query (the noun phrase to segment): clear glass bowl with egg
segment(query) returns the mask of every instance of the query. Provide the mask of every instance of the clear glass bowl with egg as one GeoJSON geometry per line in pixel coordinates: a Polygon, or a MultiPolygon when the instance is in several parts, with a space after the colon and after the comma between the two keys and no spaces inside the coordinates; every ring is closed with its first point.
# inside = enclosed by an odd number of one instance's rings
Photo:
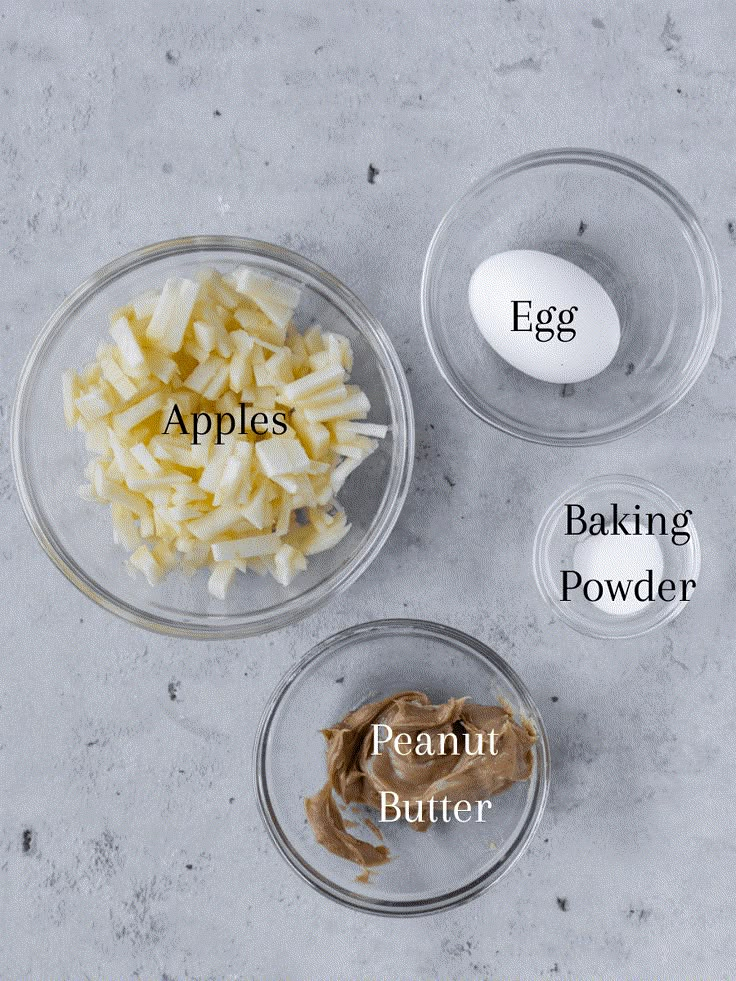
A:
{"type": "Polygon", "coordinates": [[[413,461],[414,432],[412,407],[405,376],[392,344],[378,321],[342,283],[307,259],[274,245],[236,237],[208,236],[169,241],[139,249],[105,266],[70,295],[51,317],[32,348],[21,375],[14,408],[12,428],[13,464],[21,501],[31,527],[50,558],[72,583],[103,607],[140,626],[163,633],[192,638],[224,638],[254,635],[291,624],[336,596],[357,579],[379,552],[397,519],[407,492],[413,461]],[[188,579],[175,571],[153,588],[142,575],[131,576],[126,567],[127,552],[114,543],[109,508],[82,499],[78,494],[88,456],[81,434],[66,429],[62,407],[62,373],[71,368],[78,370],[94,358],[98,345],[107,339],[109,313],[151,287],[160,289],[169,276],[193,276],[204,266],[227,272],[243,265],[301,288],[303,294],[294,319],[300,330],[315,322],[348,338],[355,354],[351,380],[362,387],[371,402],[370,421],[389,424],[389,434],[346,482],[339,496],[352,528],[337,546],[313,557],[287,588],[267,576],[238,573],[224,601],[209,596],[205,569],[188,579]]]}
{"type": "Polygon", "coordinates": [[[479,417],[504,432],[534,442],[569,446],[601,443],[630,434],[676,404],[696,381],[712,352],[720,316],[720,280],[715,255],[694,212],[681,196],[653,172],[621,157],[591,150],[561,149],[528,154],[501,167],[479,181],[451,207],[438,226],[426,255],[421,288],[422,320],[432,353],[444,380],[465,405],[479,417]],[[467,292],[473,272],[485,259],[512,250],[532,250],[561,257],[589,274],[606,291],[619,316],[621,339],[614,358],[603,371],[585,381],[565,385],[535,379],[500,357],[481,334],[471,314],[467,292]]]}
{"type": "MultiPolygon", "coordinates": [[[[672,535],[674,516],[685,512],[665,491],[648,480],[628,475],[600,475],[567,491],[554,501],[539,524],[533,547],[533,570],[538,590],[560,620],[580,633],[603,639],[622,639],[640,636],[669,622],[685,610],[691,602],[697,603],[697,587],[687,586],[684,601],[681,583],[688,580],[697,582],[700,570],[701,554],[698,535],[690,514],[679,534],[672,535]],[[582,583],[569,591],[567,600],[563,601],[562,570],[577,570],[585,583],[590,568],[596,565],[599,572],[593,577],[601,582],[610,577],[614,584],[632,578],[633,584],[646,574],[646,566],[657,566],[653,576],[653,599],[635,603],[630,596],[623,604],[618,595],[613,609],[606,586],[602,600],[585,599],[582,583]],[[567,535],[567,503],[584,506],[586,522],[594,512],[603,515],[608,529],[613,527],[613,501],[618,505],[618,516],[631,531],[633,518],[637,512],[644,517],[640,528],[647,530],[648,513],[663,515],[664,523],[656,517],[651,525],[656,534],[613,538],[585,533],[578,536],[567,535]],[[657,591],[657,580],[669,579],[678,585],[671,597],[662,598],[657,591]],[[606,551],[609,542],[613,543],[613,553],[606,551]],[[623,521],[625,513],[633,517],[623,521]]],[[[599,590],[594,585],[588,595],[596,598],[599,590]]],[[[646,597],[648,587],[642,586],[642,593],[646,597]]],[[[570,575],[571,585],[578,581],[570,575]]],[[[581,531],[579,522],[572,527],[581,531]]]]}
{"type": "Polygon", "coordinates": [[[430,622],[406,619],[376,621],[349,628],[318,644],[286,674],[265,709],[256,743],[254,769],[257,797],[264,822],[277,849],[295,872],[322,894],[346,906],[386,916],[416,916],[455,907],[481,894],[507,873],[525,851],[542,818],[550,780],[549,748],[542,719],[522,681],[505,661],[483,643],[459,631],[430,622]],[[361,868],[332,854],[318,844],[305,817],[304,800],[318,791],[326,777],[325,741],[320,730],[341,721],[347,713],[364,704],[406,690],[424,691],[436,705],[462,695],[477,703],[491,705],[505,699],[518,719],[526,718],[536,730],[531,777],[494,796],[489,818],[484,821],[438,823],[419,833],[402,821],[383,825],[381,830],[392,859],[373,870],[367,881],[356,881],[361,868]]]}

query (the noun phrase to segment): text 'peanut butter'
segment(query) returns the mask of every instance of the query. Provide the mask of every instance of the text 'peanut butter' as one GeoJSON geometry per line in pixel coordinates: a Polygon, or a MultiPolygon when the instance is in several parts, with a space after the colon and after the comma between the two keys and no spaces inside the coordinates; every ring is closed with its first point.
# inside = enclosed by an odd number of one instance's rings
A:
{"type": "MultiPolygon", "coordinates": [[[[400,813],[416,830],[425,831],[435,820],[438,801],[445,816],[449,807],[461,821],[459,808],[470,809],[470,802],[483,802],[531,776],[536,734],[530,722],[515,723],[511,709],[503,705],[485,706],[470,703],[464,698],[451,698],[445,703],[435,706],[424,692],[406,691],[360,707],[333,727],[322,730],[327,742],[327,782],[317,794],[305,800],[306,815],[318,842],[334,854],[369,870],[391,860],[388,847],[363,841],[348,831],[357,823],[344,817],[335,795],[346,805],[365,805],[384,813],[388,799],[394,816],[400,813]]],[[[383,837],[373,821],[367,818],[364,822],[379,839],[383,837]]]]}

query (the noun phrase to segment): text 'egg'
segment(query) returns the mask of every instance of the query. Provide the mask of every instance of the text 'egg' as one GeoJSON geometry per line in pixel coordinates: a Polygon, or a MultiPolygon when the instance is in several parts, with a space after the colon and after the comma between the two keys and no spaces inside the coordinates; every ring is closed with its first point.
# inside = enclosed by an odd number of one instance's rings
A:
{"type": "Polygon", "coordinates": [[[469,288],[470,309],[477,326],[496,353],[517,369],[538,380],[563,384],[584,381],[602,372],[612,361],[618,349],[621,334],[619,318],[615,306],[602,286],[582,268],[560,257],[534,250],[510,250],[490,257],[478,266],[471,277],[469,288]]]}

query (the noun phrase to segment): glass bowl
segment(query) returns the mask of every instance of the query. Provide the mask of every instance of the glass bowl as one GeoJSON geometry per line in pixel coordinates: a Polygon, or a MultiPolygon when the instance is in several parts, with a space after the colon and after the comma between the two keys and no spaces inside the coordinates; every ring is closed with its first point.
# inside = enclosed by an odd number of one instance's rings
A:
{"type": "MultiPolygon", "coordinates": [[[[625,513],[634,514],[638,504],[640,513],[657,512],[664,514],[666,535],[658,537],[664,560],[662,577],[677,582],[682,579],[698,580],[701,560],[699,538],[691,517],[687,520],[686,531],[690,533],[689,541],[677,544],[672,541],[671,526],[673,515],[684,511],[669,495],[656,485],[639,477],[624,475],[603,475],[589,480],[561,495],[550,507],[539,525],[534,542],[533,565],[535,580],[542,596],[560,619],[580,633],[599,638],[629,638],[642,635],[672,620],[684,610],[691,600],[683,601],[680,592],[667,602],[658,597],[630,614],[609,613],[583,597],[580,588],[574,590],[566,602],[562,601],[562,570],[576,568],[575,549],[586,537],[566,535],[566,503],[574,503],[584,506],[586,518],[593,512],[603,513],[609,528],[613,502],[618,503],[619,518],[625,513]]],[[[658,532],[661,526],[658,519],[655,526],[658,532]]]]}
{"type": "Polygon", "coordinates": [[[602,443],[631,433],[674,406],[695,382],[712,352],[720,316],[720,281],[715,255],[692,209],[677,192],[649,170],[623,158],[590,150],[560,149],[530,154],[508,163],[475,184],[445,215],[435,233],[425,259],[421,291],[422,319],[431,350],[441,374],[460,400],[481,419],[509,434],[535,442],[569,446],[602,443]],[[559,256],[583,268],[604,287],[615,306],[621,323],[621,341],[614,359],[604,371],[588,381],[565,385],[539,381],[512,367],[491,349],[473,320],[468,301],[468,286],[473,271],[485,258],[512,249],[533,249],[559,256]]]}
{"type": "Polygon", "coordinates": [[[484,892],[513,866],[526,848],[541,819],[547,797],[550,774],[549,750],[542,719],[523,683],[501,657],[476,639],[449,627],[418,620],[382,620],[351,627],[318,644],[285,676],[265,710],[256,743],[254,768],[257,795],[263,820],[279,852],[299,875],[322,894],[342,904],[362,911],[393,916],[422,915],[456,906],[484,892]],[[517,718],[526,717],[539,735],[533,749],[533,769],[530,779],[494,797],[489,820],[483,822],[435,824],[425,833],[417,833],[404,822],[384,824],[382,830],[392,861],[375,869],[367,883],[355,881],[360,868],[333,855],[317,843],[305,818],[304,799],[320,790],[326,779],[326,744],[320,730],[343,719],[348,711],[401,690],[425,691],[436,704],[454,696],[467,696],[478,704],[494,704],[502,697],[510,703],[517,718]]]}
{"type": "Polygon", "coordinates": [[[62,303],[35,342],[21,374],[12,423],[13,464],[23,508],[35,534],[51,559],[80,590],[110,611],[153,631],[193,638],[230,638],[254,635],[294,623],[349,587],[376,557],[396,521],[407,493],[413,463],[414,429],[410,393],[397,354],[380,324],[343,284],[307,259],[274,245],[235,237],[209,236],[175,240],[142,248],[103,267],[62,303]],[[108,313],[150,287],[161,287],[168,275],[190,275],[205,264],[226,272],[244,263],[270,276],[274,274],[304,289],[294,318],[301,328],[316,320],[326,329],[347,335],[355,353],[352,380],[363,388],[371,402],[370,420],[391,425],[390,433],[347,481],[339,497],[353,528],[335,548],[314,556],[288,588],[250,573],[237,575],[224,602],[208,595],[205,569],[189,580],[175,572],[153,589],[142,576],[131,578],[125,567],[126,552],[113,543],[109,509],[78,497],[87,455],[82,435],[66,430],[62,409],[62,371],[81,367],[94,357],[98,344],[106,338],[108,313]]]}

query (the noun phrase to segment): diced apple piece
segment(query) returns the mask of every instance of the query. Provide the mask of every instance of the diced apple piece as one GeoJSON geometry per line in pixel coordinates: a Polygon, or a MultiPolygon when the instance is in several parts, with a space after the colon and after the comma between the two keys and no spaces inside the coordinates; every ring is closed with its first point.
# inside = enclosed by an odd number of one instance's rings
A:
{"type": "Polygon", "coordinates": [[[243,518],[255,527],[260,530],[264,529],[267,525],[272,514],[272,508],[269,500],[266,486],[262,484],[258,489],[253,492],[245,505],[241,507],[240,512],[243,518]]]}
{"type": "Polygon", "coordinates": [[[298,440],[288,437],[274,436],[269,439],[260,441],[256,445],[256,455],[262,470],[267,477],[271,477],[284,474],[293,474],[302,472],[308,468],[310,460],[298,440]]]}
{"type": "Polygon", "coordinates": [[[102,374],[108,383],[113,387],[123,400],[127,401],[134,397],[137,392],[136,387],[111,356],[100,358],[100,363],[102,374]]]}
{"type": "Polygon", "coordinates": [[[204,397],[212,401],[217,399],[222,396],[229,382],[229,364],[223,363],[205,389],[203,393],[204,397]]]}
{"type": "Polygon", "coordinates": [[[319,350],[309,356],[308,363],[312,371],[317,372],[340,363],[335,360],[327,350],[319,350]]]}
{"type": "Polygon", "coordinates": [[[147,448],[156,461],[167,461],[171,462],[175,459],[171,454],[172,447],[175,446],[170,438],[167,438],[162,435],[155,435],[150,441],[147,448]]]}
{"type": "Polygon", "coordinates": [[[276,475],[270,478],[275,484],[285,490],[292,497],[298,493],[300,486],[296,477],[285,474],[283,475],[276,475]]]}
{"type": "Polygon", "coordinates": [[[98,388],[91,388],[87,392],[76,399],[75,405],[78,412],[87,422],[94,422],[108,415],[112,410],[112,406],[109,402],[102,394],[98,388]]]}
{"type": "Polygon", "coordinates": [[[254,338],[247,333],[245,329],[237,329],[230,332],[229,337],[234,349],[247,356],[252,352],[255,342],[254,338]]]}
{"type": "MultiPolygon", "coordinates": [[[[230,413],[234,418],[238,416],[240,403],[232,391],[228,388],[216,402],[216,413],[230,413]]],[[[234,432],[238,432],[237,423],[234,432]]],[[[248,438],[248,434],[243,434],[244,438],[248,438]]]]}
{"type": "Polygon", "coordinates": [[[199,288],[198,284],[190,280],[172,277],[166,281],[146,331],[146,337],[169,352],[176,352],[180,350],[198,292],[199,288]]]}
{"type": "Polygon", "coordinates": [[[348,476],[359,466],[361,459],[346,459],[333,470],[330,478],[330,482],[333,493],[337,494],[344,484],[348,476]]]}
{"type": "Polygon", "coordinates": [[[86,423],[84,428],[85,436],[85,444],[88,451],[93,454],[103,456],[110,452],[110,448],[108,434],[108,428],[102,420],[94,423],[86,423]]]}
{"type": "Polygon", "coordinates": [[[370,403],[367,397],[362,391],[344,400],[317,408],[305,408],[304,413],[307,420],[311,422],[321,422],[334,419],[351,419],[361,417],[365,417],[370,409],[370,403]]]}
{"type": "Polygon", "coordinates": [[[326,405],[344,402],[348,397],[348,391],[345,385],[340,384],[336,386],[309,393],[296,401],[295,405],[300,408],[319,408],[326,405]]]}
{"type": "Polygon", "coordinates": [[[130,490],[144,492],[152,491],[158,489],[165,490],[170,492],[172,485],[187,483],[191,481],[191,476],[178,471],[177,472],[165,473],[157,476],[148,474],[138,477],[127,477],[126,482],[130,490]]]}
{"type": "MultiPolygon", "coordinates": [[[[137,500],[146,500],[133,494],[108,477],[106,471],[109,462],[102,460],[97,460],[93,465],[85,470],[85,475],[89,481],[91,499],[104,504],[120,503],[136,513],[134,507],[137,500]],[[115,491],[121,491],[121,497],[125,495],[124,499],[119,499],[115,491]]],[[[137,511],[143,512],[145,508],[139,507],[137,511]]],[[[145,502],[146,508],[150,509],[148,502],[145,502]]]]}
{"type": "Polygon", "coordinates": [[[286,337],[286,327],[277,325],[264,313],[259,310],[254,310],[240,307],[234,311],[233,316],[243,330],[252,338],[261,340],[271,344],[280,346],[284,344],[286,337]]]}
{"type": "Polygon", "coordinates": [[[135,299],[131,305],[136,319],[140,321],[151,318],[156,308],[160,295],[157,290],[149,289],[135,299]]]}
{"type": "Polygon", "coordinates": [[[168,543],[164,543],[163,541],[159,541],[152,549],[152,553],[164,575],[179,565],[175,549],[168,543]]]}
{"type": "Polygon", "coordinates": [[[216,536],[225,532],[240,521],[242,516],[240,510],[234,506],[223,506],[213,509],[202,517],[189,522],[187,526],[188,531],[198,539],[205,542],[210,541],[216,536]]]}
{"type": "Polygon", "coordinates": [[[171,358],[166,356],[163,352],[157,351],[149,351],[146,355],[146,366],[151,374],[165,385],[170,384],[174,376],[178,370],[177,363],[171,358]]]}
{"type": "Polygon", "coordinates": [[[242,392],[243,388],[252,378],[252,372],[246,356],[240,351],[236,351],[230,360],[229,367],[229,382],[231,389],[235,392],[242,392]]]}
{"type": "Polygon", "coordinates": [[[199,542],[195,538],[181,536],[176,540],[175,544],[178,551],[185,556],[184,563],[185,566],[190,565],[193,571],[209,563],[211,555],[210,545],[199,542]]]}
{"type": "Polygon", "coordinates": [[[75,403],[76,398],[80,395],[80,388],[79,379],[75,372],[70,370],[63,373],[62,378],[62,384],[64,415],[66,424],[71,429],[79,417],[80,413],[75,403]]]}
{"type": "Polygon", "coordinates": [[[353,352],[349,341],[345,336],[334,333],[329,333],[324,336],[326,343],[326,348],[331,358],[341,363],[346,372],[351,372],[353,367],[353,352]]]}
{"type": "Polygon", "coordinates": [[[287,348],[281,348],[264,362],[259,364],[255,364],[253,370],[256,384],[261,387],[271,386],[278,387],[294,378],[290,363],[290,354],[287,348]]]}
{"type": "Polygon", "coordinates": [[[213,494],[215,493],[222,479],[223,472],[230,454],[233,441],[233,437],[226,437],[223,443],[218,446],[216,446],[199,480],[199,484],[200,488],[213,494]]]}
{"type": "Polygon", "coordinates": [[[229,282],[218,270],[205,268],[197,273],[196,277],[202,291],[214,301],[229,310],[233,309],[242,301],[233,284],[229,282]]]}
{"type": "Polygon", "coordinates": [[[117,434],[114,429],[107,427],[107,439],[108,445],[112,453],[114,461],[122,478],[123,475],[134,476],[138,469],[136,462],[123,442],[117,434]]]}
{"type": "Polygon", "coordinates": [[[308,371],[308,354],[303,336],[292,326],[288,329],[286,343],[291,351],[295,374],[302,375],[308,371]]]}
{"type": "Polygon", "coordinates": [[[155,527],[153,517],[153,513],[149,512],[140,516],[139,524],[141,535],[144,539],[148,539],[152,538],[155,532],[155,527]]]}
{"type": "Polygon", "coordinates": [[[145,545],[142,545],[133,552],[128,561],[130,566],[143,573],[151,586],[157,585],[163,577],[164,571],[159,565],[154,556],[145,545]]]}
{"type": "Polygon", "coordinates": [[[336,382],[342,383],[345,373],[341,365],[333,365],[305,376],[284,386],[281,393],[282,398],[290,402],[295,402],[310,394],[325,388],[334,387],[336,382]]]}
{"type": "Polygon", "coordinates": [[[273,558],[274,576],[279,583],[285,587],[289,585],[297,573],[307,568],[307,561],[304,555],[289,544],[283,544],[275,554],[273,558]]]}
{"type": "Polygon", "coordinates": [[[365,440],[368,445],[364,448],[356,443],[333,443],[332,448],[334,452],[343,457],[358,461],[362,461],[372,452],[376,445],[373,441],[365,440]]]}
{"type": "Polygon", "coordinates": [[[301,409],[296,409],[291,416],[291,423],[304,447],[312,460],[320,460],[325,454],[329,447],[331,436],[330,430],[321,423],[308,422],[301,409]]]}
{"type": "Polygon", "coordinates": [[[189,506],[181,504],[177,504],[164,509],[164,518],[171,524],[177,526],[177,532],[179,532],[179,525],[202,516],[202,511],[194,506],[189,506]]]}
{"type": "Polygon", "coordinates": [[[301,289],[282,280],[274,280],[245,266],[233,271],[232,279],[238,291],[250,298],[265,310],[261,305],[263,301],[294,311],[300,301],[301,289]]]}
{"type": "Polygon", "coordinates": [[[213,559],[217,562],[239,559],[246,559],[254,557],[274,554],[281,545],[281,536],[274,534],[267,534],[263,535],[251,535],[239,539],[215,542],[211,546],[213,559]]]}
{"type": "Polygon", "coordinates": [[[315,324],[305,332],[304,337],[305,346],[307,351],[310,356],[324,349],[323,335],[320,326],[315,324]]]}
{"type": "Polygon", "coordinates": [[[111,324],[110,333],[117,345],[124,363],[130,368],[134,370],[144,365],[145,360],[144,353],[132,330],[127,317],[119,317],[111,324]]]}
{"type": "Polygon", "coordinates": [[[93,362],[84,367],[80,374],[80,379],[83,387],[91,387],[97,384],[101,377],[101,372],[97,362],[93,362]]]}
{"type": "Polygon", "coordinates": [[[115,541],[131,552],[138,548],[143,543],[134,513],[118,503],[112,503],[111,508],[115,541]]]}
{"type": "Polygon", "coordinates": [[[204,394],[205,390],[215,377],[220,369],[225,366],[225,361],[217,356],[213,356],[198,365],[184,381],[185,386],[200,394],[204,394]]]}
{"type": "Polygon", "coordinates": [[[147,473],[155,475],[160,474],[164,471],[160,464],[152,454],[148,447],[144,443],[139,443],[131,447],[130,453],[144,469],[147,473]]]}
{"type": "Polygon", "coordinates": [[[227,358],[232,354],[233,346],[225,327],[219,322],[196,320],[193,325],[194,335],[199,346],[204,350],[206,354],[210,354],[216,348],[218,352],[223,358],[227,358]]]}
{"type": "Polygon", "coordinates": [[[253,412],[265,412],[269,413],[274,411],[279,398],[277,389],[273,387],[265,387],[256,388],[256,392],[253,398],[253,412]]]}
{"type": "Polygon", "coordinates": [[[116,428],[120,431],[128,431],[148,418],[162,407],[162,397],[159,392],[155,392],[137,403],[116,415],[115,420],[116,428]]]}
{"type": "Polygon", "coordinates": [[[379,424],[353,421],[349,422],[342,421],[335,424],[335,434],[337,439],[342,440],[350,440],[350,434],[355,434],[380,439],[384,438],[387,434],[389,430],[389,426],[379,424]]]}
{"type": "MultiPolygon", "coordinates": [[[[213,501],[216,507],[225,502],[234,500],[246,480],[250,467],[251,459],[253,452],[253,445],[244,441],[236,444],[231,455],[227,458],[213,501]]],[[[245,486],[250,487],[250,480],[245,486]]]]}
{"type": "Polygon", "coordinates": [[[255,350],[252,359],[254,364],[265,364],[265,350],[275,355],[285,349],[282,344],[270,342],[259,337],[252,338],[253,346],[259,350],[255,350]]]}
{"type": "Polygon", "coordinates": [[[174,505],[194,503],[200,503],[207,500],[208,494],[200,488],[197,484],[191,483],[192,484],[183,485],[175,489],[172,495],[172,502],[174,505]]]}
{"type": "Polygon", "coordinates": [[[305,554],[312,555],[325,551],[335,546],[348,532],[351,526],[346,522],[344,514],[340,512],[339,517],[329,525],[325,523],[321,523],[316,529],[314,537],[305,550],[305,554]]]}
{"type": "Polygon", "coordinates": [[[282,304],[267,296],[259,296],[255,301],[271,322],[284,331],[291,320],[293,313],[293,307],[282,304]]]}
{"type": "Polygon", "coordinates": [[[215,598],[224,601],[233,579],[236,571],[236,566],[234,562],[217,562],[208,580],[208,592],[215,598]]]}

